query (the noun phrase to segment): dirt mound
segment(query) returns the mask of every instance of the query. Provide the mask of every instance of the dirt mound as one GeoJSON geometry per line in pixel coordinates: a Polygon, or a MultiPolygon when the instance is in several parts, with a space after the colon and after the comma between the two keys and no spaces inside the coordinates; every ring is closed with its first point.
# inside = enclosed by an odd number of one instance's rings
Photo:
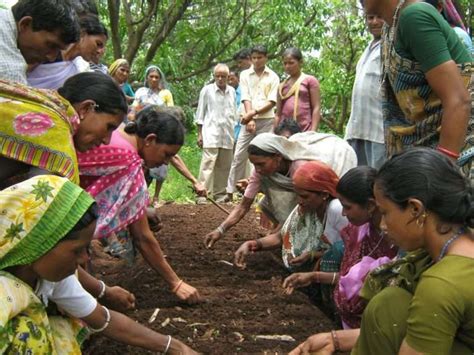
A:
{"type": "MultiPolygon", "coordinates": [[[[206,302],[196,306],[188,306],[182,303],[170,292],[164,281],[139,258],[132,267],[123,263],[111,263],[109,257],[103,257],[94,263],[98,272],[109,285],[118,284],[134,293],[137,299],[137,309],[128,315],[159,332],[172,335],[201,352],[215,354],[286,353],[311,334],[332,329],[336,326],[317,308],[310,304],[306,296],[298,292],[289,297],[283,294],[281,284],[286,272],[279,261],[278,253],[262,252],[249,257],[246,270],[242,271],[221,261],[232,261],[233,253],[242,241],[264,235],[265,231],[259,228],[254,214],[250,214],[226,235],[226,239],[220,241],[212,251],[206,250],[201,239],[208,231],[218,226],[225,215],[213,205],[166,205],[159,209],[165,226],[158,238],[169,261],[180,277],[197,288],[206,298],[206,302]],[[297,341],[269,340],[259,339],[257,335],[289,335],[297,341]],[[156,308],[161,308],[156,319],[150,326],[148,320],[156,308]]],[[[116,343],[101,336],[95,336],[85,350],[85,354],[146,354],[150,352],[116,343]]]]}

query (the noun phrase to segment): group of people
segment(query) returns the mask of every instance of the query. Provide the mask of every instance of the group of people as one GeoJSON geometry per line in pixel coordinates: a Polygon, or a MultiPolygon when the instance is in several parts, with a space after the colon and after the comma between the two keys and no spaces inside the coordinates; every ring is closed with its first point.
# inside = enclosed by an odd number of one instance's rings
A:
{"type": "Polygon", "coordinates": [[[168,164],[184,143],[185,132],[180,111],[166,106],[173,104],[170,92],[162,102],[155,102],[154,93],[165,90],[153,75],[160,71],[156,67],[147,69],[146,86],[132,102],[133,93],[124,86],[127,67],[122,61],[110,67],[109,74],[90,70],[104,68],[91,66],[104,49],[107,33],[93,7],[84,7],[82,1],[73,2],[56,0],[20,0],[10,9],[0,10],[1,36],[0,111],[3,117],[0,124],[1,204],[2,208],[0,297],[2,301],[1,353],[79,353],[81,344],[90,334],[98,332],[122,342],[155,351],[193,354],[193,350],[175,338],[159,334],[139,324],[119,312],[135,308],[135,295],[120,287],[107,285],[90,274],[88,268],[88,246],[92,238],[125,238],[119,234],[125,232],[130,243],[166,281],[178,298],[193,304],[202,301],[199,291],[179,278],[168,263],[153,232],[161,226],[155,210],[147,210],[149,199],[144,167],[151,170],[168,164]],[[58,309],[51,313],[52,304],[58,309]]]}
{"type": "MultiPolygon", "coordinates": [[[[337,137],[316,132],[320,119],[318,80],[301,72],[302,57],[297,48],[288,48],[282,55],[287,79],[272,85],[279,90],[271,96],[271,71],[262,63],[268,54],[258,46],[251,50],[252,68],[241,72],[240,81],[242,110],[237,114],[241,129],[237,142],[228,180],[227,193],[235,192],[235,168],[248,158],[254,167],[241,201],[218,227],[204,237],[205,246],[212,248],[248,212],[258,192],[263,192],[265,198],[259,202],[260,209],[273,224],[273,229],[263,238],[245,241],[235,250],[234,265],[244,268],[249,257],[258,258],[258,251],[281,249],[282,263],[290,274],[282,284],[288,295],[299,287],[313,300],[327,309],[344,329],[314,335],[295,349],[292,354],[320,353],[325,354],[342,351],[364,354],[472,353],[474,345],[472,292],[467,290],[473,271],[467,271],[474,260],[474,239],[471,233],[472,128],[474,117],[474,77],[472,45],[452,1],[361,1],[365,13],[367,26],[373,38],[358,62],[352,98],[352,109],[344,141],[337,137]],[[264,102],[259,88],[269,93],[264,102]],[[460,267],[462,276],[452,276],[460,267]],[[261,115],[270,111],[274,118],[261,115]]],[[[201,118],[198,124],[212,132],[214,128],[201,118]]],[[[219,121],[219,138],[226,127],[219,121]]]]}
{"type": "Polygon", "coordinates": [[[84,1],[46,0],[20,0],[9,10],[0,10],[0,114],[0,306],[0,350],[6,353],[79,353],[81,344],[91,334],[99,332],[124,343],[164,353],[191,354],[196,352],[177,339],[150,330],[119,312],[135,308],[135,295],[120,287],[107,285],[88,272],[88,246],[93,238],[107,239],[117,255],[135,249],[166,282],[177,297],[192,304],[203,301],[199,291],[181,279],[168,263],[154,234],[162,226],[155,208],[149,208],[148,185],[153,178],[161,183],[166,175],[166,165],[170,162],[191,181],[198,194],[231,201],[239,183],[246,188],[241,201],[215,230],[204,236],[205,247],[212,248],[247,213],[260,192],[265,196],[257,204],[273,226],[267,236],[242,243],[235,251],[234,264],[243,269],[249,256],[265,250],[281,248],[282,263],[289,273],[282,286],[289,295],[300,287],[314,302],[330,310],[343,329],[314,335],[291,352],[297,354],[351,351],[355,354],[473,353],[474,347],[474,294],[469,282],[474,276],[473,196],[471,183],[474,76],[471,53],[452,26],[463,28],[451,1],[361,0],[372,40],[358,63],[346,140],[331,134],[317,132],[321,119],[319,80],[302,72],[303,54],[294,46],[283,51],[282,58],[287,78],[282,81],[267,65],[268,52],[261,44],[234,57],[242,72],[231,71],[225,63],[214,67],[214,82],[201,89],[196,117],[199,145],[203,150],[199,179],[194,178],[178,155],[186,133],[161,69],[152,65],[145,71],[145,86],[135,92],[128,83],[129,63],[120,58],[106,69],[99,63],[108,35],[93,6],[84,6],[84,1]]]}
{"type": "Polygon", "coordinates": [[[219,202],[233,202],[238,182],[249,176],[248,161],[249,157],[248,148],[253,138],[263,133],[273,132],[280,124],[287,125],[289,121],[296,122],[298,132],[316,132],[320,121],[320,96],[319,83],[316,77],[302,73],[303,59],[302,53],[298,48],[292,47],[285,50],[282,56],[285,71],[288,77],[280,83],[279,76],[267,66],[268,54],[266,46],[257,45],[249,49],[242,49],[234,57],[241,72],[232,72],[226,64],[219,64],[214,67],[214,82],[207,85],[201,90],[196,115],[196,123],[198,127],[198,144],[202,151],[199,180],[214,199],[219,202]]]}

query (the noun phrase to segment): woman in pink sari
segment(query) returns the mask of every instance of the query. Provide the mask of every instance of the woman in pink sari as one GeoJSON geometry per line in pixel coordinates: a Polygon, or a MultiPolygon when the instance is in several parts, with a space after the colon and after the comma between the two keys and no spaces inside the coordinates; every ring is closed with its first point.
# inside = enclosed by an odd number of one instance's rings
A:
{"type": "Polygon", "coordinates": [[[170,159],[178,152],[184,142],[184,127],[175,117],[164,111],[158,111],[151,107],[140,111],[134,122],[130,122],[126,127],[122,126],[113,133],[110,144],[101,146],[78,155],[81,184],[96,200],[100,209],[95,234],[95,238],[104,238],[114,233],[128,229],[134,245],[153,269],[159,273],[169,285],[171,290],[179,298],[192,304],[200,301],[201,297],[196,289],[179,278],[165,259],[159,244],[150,228],[146,214],[149,198],[142,165],[152,168],[169,163],[170,159]]]}
{"type": "Polygon", "coordinates": [[[389,243],[384,236],[380,228],[381,215],[375,203],[375,199],[373,195],[373,187],[376,170],[367,166],[361,166],[349,170],[340,180],[336,188],[339,200],[343,207],[342,213],[351,222],[340,232],[344,245],[344,252],[340,268],[338,273],[318,272],[300,273],[291,275],[285,280],[283,285],[291,292],[294,288],[306,286],[314,282],[323,283],[334,283],[338,280],[338,284],[334,289],[333,295],[336,308],[345,329],[350,328],[359,328],[361,319],[366,303],[358,294],[366,275],[373,268],[389,261],[396,256],[398,249],[389,243]]]}
{"type": "Polygon", "coordinates": [[[320,89],[318,80],[313,76],[302,73],[303,56],[300,50],[294,47],[290,47],[285,50],[282,56],[284,68],[289,77],[280,84],[277,97],[275,127],[281,122],[288,119],[294,119],[298,124],[302,132],[309,131],[316,131],[320,121],[320,89]]]}

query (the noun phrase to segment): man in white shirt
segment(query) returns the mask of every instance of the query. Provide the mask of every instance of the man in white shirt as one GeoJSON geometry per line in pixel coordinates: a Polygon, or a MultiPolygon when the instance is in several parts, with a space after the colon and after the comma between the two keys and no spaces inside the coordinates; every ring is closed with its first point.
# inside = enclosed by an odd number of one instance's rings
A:
{"type": "MultiPolygon", "coordinates": [[[[215,82],[204,87],[201,91],[196,116],[196,122],[198,126],[198,144],[203,150],[200,168],[199,180],[206,188],[210,195],[219,202],[224,202],[226,195],[226,185],[233,156],[234,132],[234,126],[237,118],[236,99],[236,94],[234,88],[227,84],[229,73],[229,69],[227,65],[223,64],[218,64],[214,69],[214,76],[215,82]]],[[[206,198],[199,198],[197,202],[201,202],[200,200],[206,198]]]]}
{"type": "Polygon", "coordinates": [[[241,129],[235,149],[235,153],[228,179],[227,188],[228,198],[232,201],[233,193],[236,192],[237,172],[245,170],[245,165],[247,161],[248,157],[247,149],[252,139],[260,133],[271,132],[273,127],[275,117],[274,108],[277,98],[277,93],[279,82],[279,76],[265,65],[268,59],[266,47],[257,44],[251,51],[252,67],[243,71],[240,75],[241,99],[245,112],[241,119],[241,123],[246,126],[241,129]]]}
{"type": "Polygon", "coordinates": [[[38,64],[47,61],[54,61],[62,51],[71,43],[78,41],[80,37],[80,29],[77,16],[69,1],[61,0],[20,0],[10,9],[0,9],[0,79],[16,81],[27,85],[26,74],[27,66],[38,64]]]}
{"type": "Polygon", "coordinates": [[[383,20],[376,15],[366,14],[366,21],[369,32],[373,35],[373,41],[368,45],[358,62],[356,69],[356,77],[354,83],[352,95],[352,100],[351,115],[347,124],[345,138],[355,151],[358,159],[358,165],[367,165],[377,169],[381,167],[385,159],[384,129],[383,125],[382,104],[380,93],[381,66],[380,51],[381,53],[380,45],[383,20]]]}

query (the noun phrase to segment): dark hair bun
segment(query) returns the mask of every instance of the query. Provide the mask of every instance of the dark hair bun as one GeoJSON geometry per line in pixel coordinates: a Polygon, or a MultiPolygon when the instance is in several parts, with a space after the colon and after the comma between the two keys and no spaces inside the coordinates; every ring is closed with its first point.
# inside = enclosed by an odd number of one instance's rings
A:
{"type": "Polygon", "coordinates": [[[136,134],[137,132],[138,126],[137,122],[133,121],[129,121],[126,125],[124,129],[125,132],[129,134],[136,134]]]}

